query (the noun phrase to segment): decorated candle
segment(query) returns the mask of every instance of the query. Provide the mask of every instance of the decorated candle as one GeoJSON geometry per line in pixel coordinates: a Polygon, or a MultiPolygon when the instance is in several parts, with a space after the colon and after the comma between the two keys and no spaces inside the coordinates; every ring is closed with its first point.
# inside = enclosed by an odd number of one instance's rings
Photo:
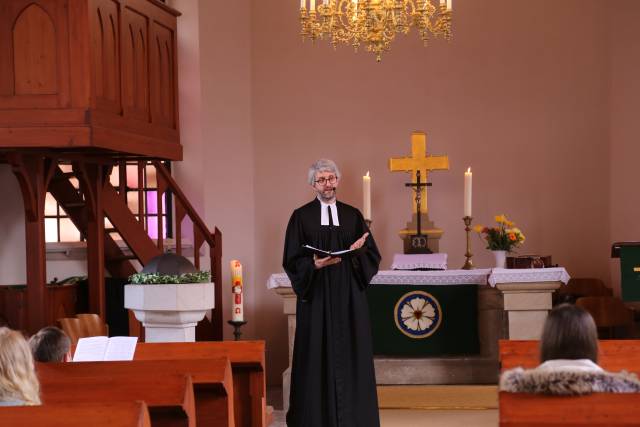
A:
{"type": "Polygon", "coordinates": [[[472,217],[472,173],[469,168],[464,174],[464,217],[472,217]]]}
{"type": "Polygon", "coordinates": [[[242,264],[237,260],[230,260],[232,284],[232,296],[233,300],[232,309],[232,321],[244,321],[243,312],[243,292],[242,269],[242,264]]]}
{"type": "Polygon", "coordinates": [[[371,178],[368,170],[367,173],[363,178],[363,215],[365,220],[371,220],[371,178]]]}

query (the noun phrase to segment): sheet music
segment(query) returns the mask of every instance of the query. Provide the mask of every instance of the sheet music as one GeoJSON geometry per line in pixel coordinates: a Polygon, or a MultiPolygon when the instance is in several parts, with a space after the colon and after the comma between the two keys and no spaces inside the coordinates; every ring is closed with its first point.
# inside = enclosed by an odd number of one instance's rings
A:
{"type": "Polygon", "coordinates": [[[73,358],[73,362],[92,361],[103,361],[105,353],[109,340],[109,338],[105,336],[96,336],[94,337],[79,338],[77,346],[73,358]]]}
{"type": "Polygon", "coordinates": [[[133,360],[138,337],[120,336],[116,337],[110,337],[103,360],[108,361],[128,361],[133,360]]]}
{"type": "Polygon", "coordinates": [[[109,338],[105,336],[96,336],[94,337],[87,337],[79,339],[73,359],[73,362],[93,361],[128,361],[133,359],[138,338],[136,337],[122,336],[109,338]]]}

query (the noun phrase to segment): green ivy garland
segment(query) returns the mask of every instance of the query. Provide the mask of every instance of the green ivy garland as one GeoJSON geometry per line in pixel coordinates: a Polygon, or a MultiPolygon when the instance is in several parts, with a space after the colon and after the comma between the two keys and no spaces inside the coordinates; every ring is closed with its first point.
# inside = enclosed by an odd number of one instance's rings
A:
{"type": "Polygon", "coordinates": [[[169,275],[153,273],[136,273],[129,277],[130,284],[182,284],[205,283],[211,282],[210,281],[211,276],[209,271],[201,271],[203,272],[187,273],[176,275],[169,275]]]}

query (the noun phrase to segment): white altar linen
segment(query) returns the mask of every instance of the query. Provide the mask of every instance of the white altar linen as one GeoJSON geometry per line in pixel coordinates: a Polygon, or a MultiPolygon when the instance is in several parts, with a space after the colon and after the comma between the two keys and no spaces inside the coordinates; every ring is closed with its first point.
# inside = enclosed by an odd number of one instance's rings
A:
{"type": "Polygon", "coordinates": [[[511,269],[493,268],[487,282],[493,287],[499,283],[518,283],[547,282],[561,282],[566,285],[571,277],[563,267],[557,267],[555,268],[518,269],[511,269]]]}
{"type": "Polygon", "coordinates": [[[391,270],[407,270],[422,269],[443,270],[447,269],[447,253],[434,253],[432,254],[394,254],[391,270]]]}
{"type": "MultiPolygon", "coordinates": [[[[571,278],[563,267],[555,268],[521,269],[501,269],[497,268],[489,269],[458,270],[424,271],[382,270],[371,279],[371,284],[380,284],[391,285],[395,284],[408,285],[457,285],[464,284],[489,285],[493,287],[500,283],[561,282],[565,285],[571,278]]],[[[285,273],[277,273],[270,276],[266,284],[268,289],[274,289],[284,287],[292,287],[289,279],[285,273]]]]}

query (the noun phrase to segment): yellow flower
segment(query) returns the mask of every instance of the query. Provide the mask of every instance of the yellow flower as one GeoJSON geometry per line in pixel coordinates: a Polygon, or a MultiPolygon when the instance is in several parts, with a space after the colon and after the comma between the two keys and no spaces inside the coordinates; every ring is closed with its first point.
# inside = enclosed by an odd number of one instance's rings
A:
{"type": "Polygon", "coordinates": [[[479,225],[474,226],[474,231],[477,231],[475,232],[481,233],[483,231],[484,227],[485,226],[481,225],[477,224],[479,225]]]}
{"type": "Polygon", "coordinates": [[[504,214],[500,215],[495,216],[495,221],[498,223],[506,223],[507,221],[507,219],[504,214]]]}
{"type": "Polygon", "coordinates": [[[514,222],[510,221],[509,221],[505,219],[505,226],[508,227],[512,227],[516,224],[514,222]]]}

